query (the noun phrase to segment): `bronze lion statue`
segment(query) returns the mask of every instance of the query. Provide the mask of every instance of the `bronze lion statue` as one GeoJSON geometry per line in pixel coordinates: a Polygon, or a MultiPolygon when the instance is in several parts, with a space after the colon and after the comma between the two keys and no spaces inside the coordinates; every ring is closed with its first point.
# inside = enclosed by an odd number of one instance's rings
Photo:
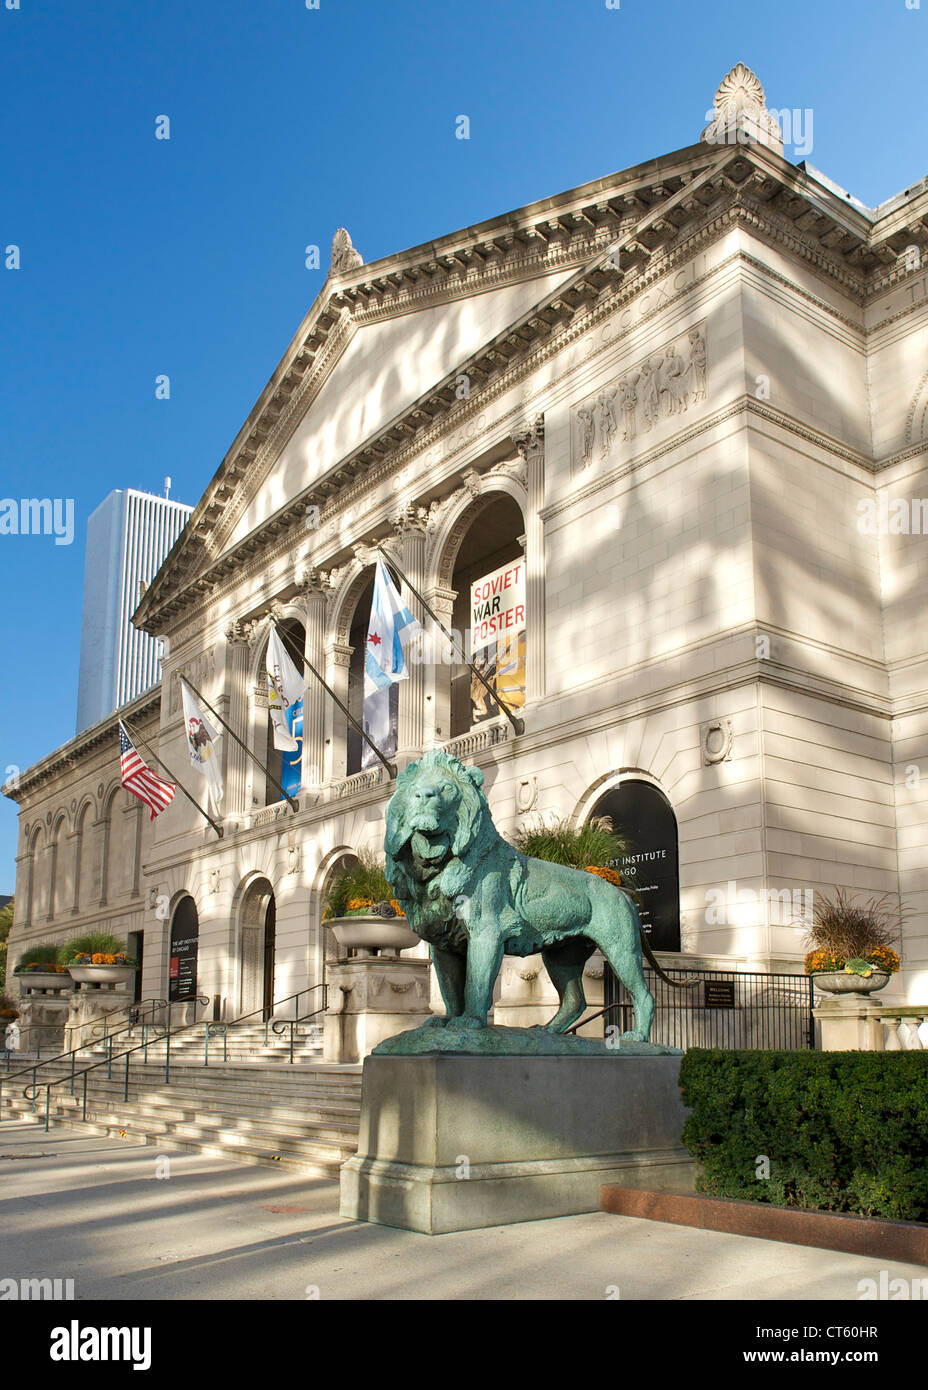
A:
{"type": "Polygon", "coordinates": [[[636,1027],[622,1036],[628,1041],[648,1041],[655,1006],[643,973],[642,950],[660,977],[675,985],[658,967],[641,932],[638,911],[626,893],[595,875],[521,854],[497,833],[483,789],[484,774],[439,750],[432,750],[400,772],[386,815],[386,874],[413,930],[427,941],[448,1015],[430,1021],[440,1026],[452,1020],[470,1027],[485,1027],[503,955],[526,956],[540,952],[559,997],[559,1008],[546,1027],[555,1032],[565,1031],[582,1016],[586,1005],[582,981],[583,965],[598,946],[632,997],[636,1027]]]}

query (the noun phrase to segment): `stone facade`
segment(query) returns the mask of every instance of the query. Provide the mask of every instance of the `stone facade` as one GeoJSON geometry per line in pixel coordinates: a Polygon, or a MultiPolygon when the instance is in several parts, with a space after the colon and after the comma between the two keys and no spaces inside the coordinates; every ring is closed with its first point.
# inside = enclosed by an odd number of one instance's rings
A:
{"type": "MultiPolygon", "coordinates": [[[[185,758],[176,673],[186,673],[262,758],[268,748],[263,662],[269,614],[303,636],[306,655],[350,708],[358,693],[352,636],[372,574],[372,541],[380,540],[447,623],[476,537],[526,558],[528,619],[525,733],[518,737],[504,718],[456,728],[451,668],[437,648],[400,689],[400,763],[437,743],[482,766],[495,821],[504,834],[538,813],[585,818],[606,790],[632,777],[661,789],[678,819],[683,951],[747,968],[801,968],[802,932],[775,901],[798,890],[901,895],[907,912],[903,972],[888,993],[920,1003],[928,997],[928,649],[922,616],[928,547],[928,268],[928,179],[872,211],[784,157],[748,81],[735,82],[742,142],[707,134],[688,148],[371,265],[340,252],[325,286],[136,613],[136,624],[166,642],[161,698],[135,710],[135,720],[197,795],[185,758]],[[706,912],[720,892],[728,895],[728,912],[706,912]]],[[[115,723],[103,724],[26,773],[10,792],[22,807],[16,920],[10,948],[96,921],[120,932],[144,930],[145,998],[166,992],[170,915],[184,894],[194,897],[199,920],[199,987],[233,1015],[256,996],[244,984],[255,902],[276,902],[273,997],[279,1000],[322,980],[332,952],[320,914],[326,877],[345,854],[381,845],[383,809],[392,790],[383,770],[354,769],[346,720],[313,681],[306,692],[302,788],[295,814],[227,737],[222,840],[180,796],[155,823],[119,789],[115,723]]]]}

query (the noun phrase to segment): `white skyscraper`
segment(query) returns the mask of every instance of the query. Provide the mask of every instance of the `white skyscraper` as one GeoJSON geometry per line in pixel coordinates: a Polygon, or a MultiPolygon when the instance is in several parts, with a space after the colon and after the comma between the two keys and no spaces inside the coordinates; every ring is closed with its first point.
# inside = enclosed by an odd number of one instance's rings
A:
{"type": "Polygon", "coordinates": [[[186,523],[193,508],[164,497],[129,489],[112,491],[88,519],[77,719],[78,734],[156,684],[161,676],[160,653],[155,639],[132,626],[131,617],[145,588],[151,582],[186,523]]]}

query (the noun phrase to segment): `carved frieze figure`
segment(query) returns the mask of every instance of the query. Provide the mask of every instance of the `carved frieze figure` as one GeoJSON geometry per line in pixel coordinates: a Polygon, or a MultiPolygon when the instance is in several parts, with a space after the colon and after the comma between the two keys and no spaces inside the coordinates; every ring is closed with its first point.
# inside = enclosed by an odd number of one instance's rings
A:
{"type": "Polygon", "coordinates": [[[618,392],[623,413],[623,441],[633,440],[636,434],[636,418],[638,398],[635,388],[639,379],[639,373],[629,377],[623,378],[618,384],[618,392]]]}
{"type": "Polygon", "coordinates": [[[592,461],[595,439],[595,421],[592,407],[581,407],[578,411],[578,418],[580,423],[583,465],[587,465],[592,461]]]}
{"type": "Polygon", "coordinates": [[[660,399],[659,378],[658,374],[662,359],[646,359],[641,368],[641,388],[640,395],[645,425],[645,429],[650,429],[654,423],[658,420],[660,412],[660,399]]]}
{"type": "Polygon", "coordinates": [[[345,228],[338,228],[334,235],[332,246],[330,270],[330,274],[338,274],[355,269],[364,264],[362,257],[353,246],[350,235],[345,228]]]}
{"type": "Polygon", "coordinates": [[[697,402],[706,401],[708,357],[706,337],[702,327],[689,329],[686,336],[670,341],[661,355],[648,356],[635,370],[626,370],[619,380],[575,408],[575,434],[572,439],[577,466],[585,468],[592,463],[594,454],[603,461],[611,455],[619,428],[619,411],[621,415],[622,440],[628,443],[663,420],[681,415],[697,402]]]}
{"type": "Polygon", "coordinates": [[[677,355],[672,342],[666,349],[661,375],[660,395],[666,406],[666,414],[673,415],[687,408],[687,395],[685,369],[683,359],[677,355]]]}
{"type": "Polygon", "coordinates": [[[540,953],[561,1002],[547,1029],[562,1033],[583,1014],[586,1005],[582,980],[584,965],[598,946],[628,990],[634,1004],[634,1029],[623,1036],[630,1041],[647,1041],[655,1006],[643,974],[642,953],[664,981],[673,984],[656,963],[641,930],[639,916],[631,898],[619,888],[585,871],[525,856],[503,839],[495,828],[483,787],[483,773],[441,750],[431,750],[401,771],[386,813],[386,874],[411,926],[429,945],[447,1015],[431,1019],[428,1026],[456,1025],[483,1030],[504,955],[525,957],[540,953]]]}
{"type": "Polygon", "coordinates": [[[615,411],[615,390],[610,393],[604,393],[600,395],[598,403],[601,450],[601,456],[604,460],[610,452],[617,429],[617,421],[615,411]]]}
{"type": "Polygon", "coordinates": [[[707,399],[707,351],[705,338],[700,334],[699,330],[694,328],[689,332],[690,356],[690,389],[693,394],[694,403],[707,399]]]}

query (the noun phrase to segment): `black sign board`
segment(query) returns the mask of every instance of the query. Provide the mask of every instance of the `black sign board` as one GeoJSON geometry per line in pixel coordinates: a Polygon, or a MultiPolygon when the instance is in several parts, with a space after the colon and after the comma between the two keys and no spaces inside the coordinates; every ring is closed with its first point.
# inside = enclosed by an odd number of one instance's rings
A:
{"type": "Polygon", "coordinates": [[[673,810],[660,790],[646,781],[630,780],[609,791],[595,804],[591,815],[610,817],[616,831],[629,840],[629,852],[613,865],[625,883],[636,888],[642,926],[652,950],[680,951],[679,872],[677,826],[673,810]]]}
{"type": "Polygon", "coordinates": [[[704,982],[704,1008],[716,1008],[731,1009],[735,1007],[735,983],[731,980],[708,980],[704,982]]]}
{"type": "Polygon", "coordinates": [[[185,898],[178,906],[171,925],[169,972],[169,1002],[189,1000],[197,996],[198,917],[195,904],[191,898],[185,898]]]}

